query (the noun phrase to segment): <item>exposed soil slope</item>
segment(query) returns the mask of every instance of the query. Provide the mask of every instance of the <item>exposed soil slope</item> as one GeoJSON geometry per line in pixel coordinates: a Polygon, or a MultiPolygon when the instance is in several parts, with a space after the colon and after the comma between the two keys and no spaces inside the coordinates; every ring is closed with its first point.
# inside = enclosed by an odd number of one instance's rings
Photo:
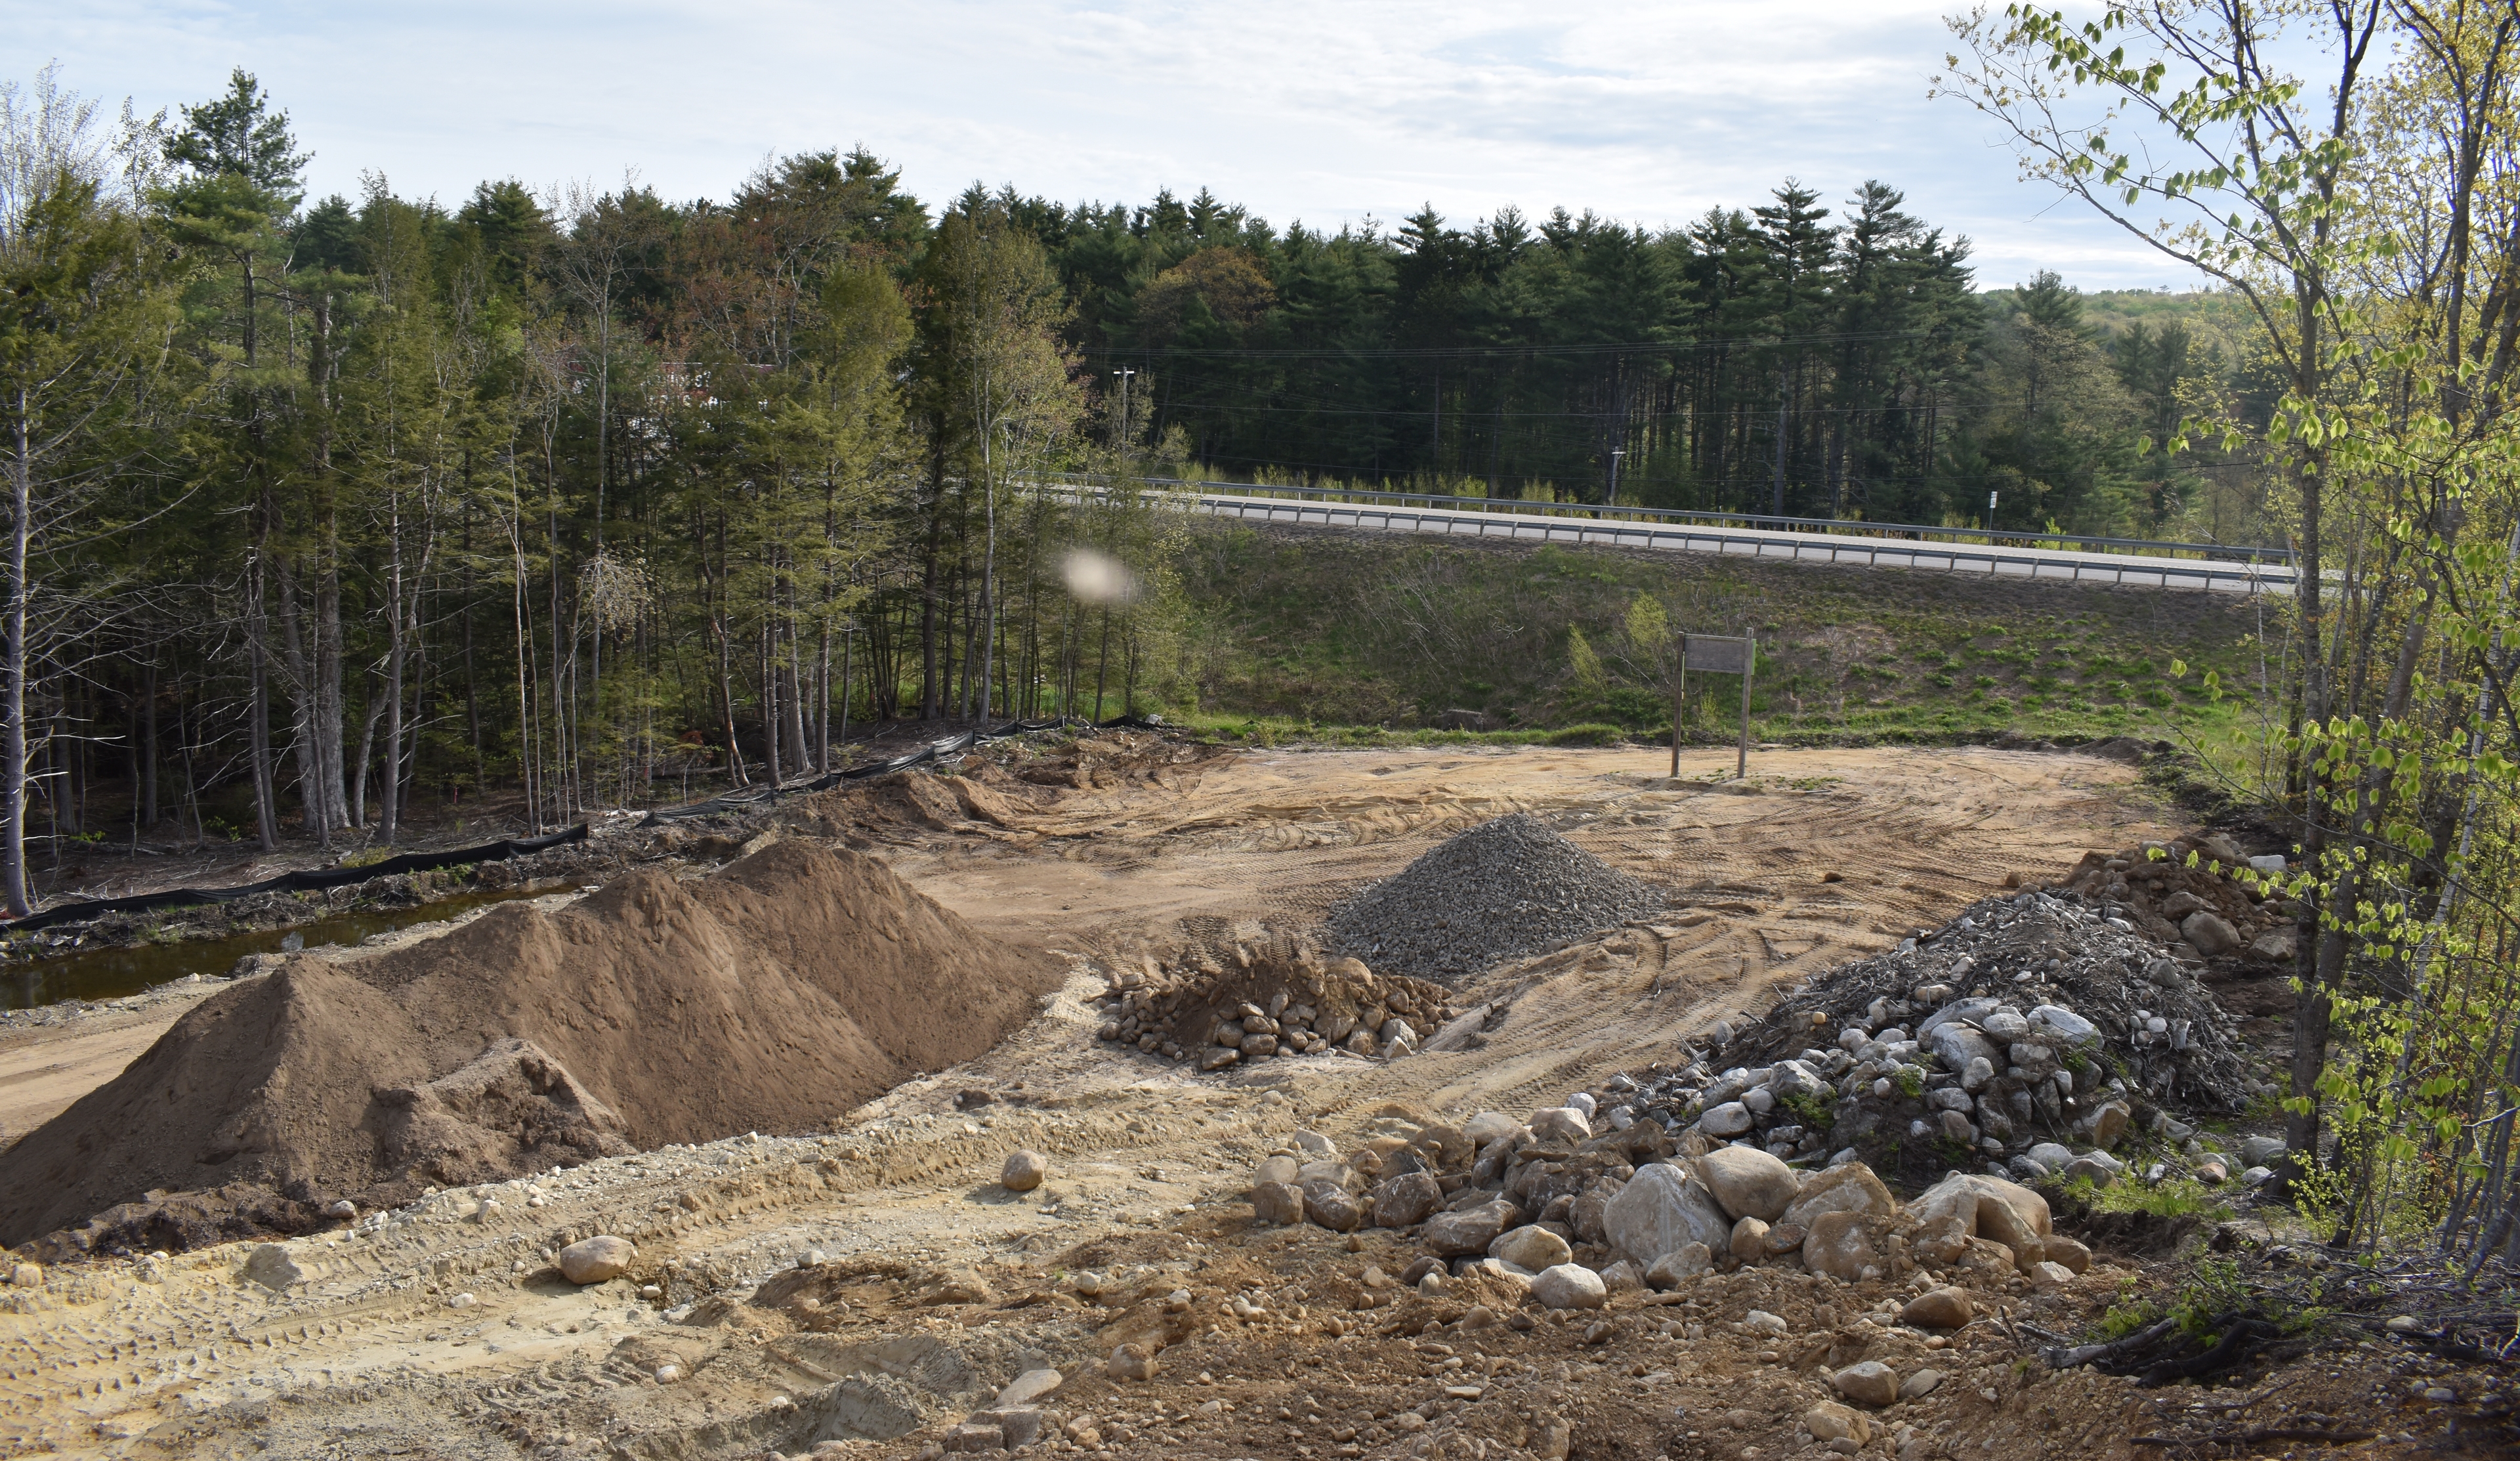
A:
{"type": "Polygon", "coordinates": [[[909,1076],[981,1054],[1054,982],[1039,962],[975,931],[869,857],[784,842],[698,881],[639,872],[563,910],[507,904],[445,936],[351,966],[299,957],[201,1004],[126,1071],[0,1157],[0,1240],[22,1242],[153,1191],[254,1184],[302,1201],[389,1197],[426,1183],[476,1182],[626,1151],[746,1132],[807,1132],[909,1076]]]}

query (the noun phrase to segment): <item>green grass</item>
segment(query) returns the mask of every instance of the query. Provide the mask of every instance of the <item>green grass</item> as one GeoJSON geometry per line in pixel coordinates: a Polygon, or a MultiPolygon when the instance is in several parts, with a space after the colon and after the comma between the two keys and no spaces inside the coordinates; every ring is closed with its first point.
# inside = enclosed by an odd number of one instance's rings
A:
{"type": "MultiPolygon", "coordinates": [[[[2255,608],[2238,596],[1998,581],[1902,571],[1820,567],[1626,550],[1271,531],[1218,523],[1188,534],[1179,581],[1187,614],[1167,713],[1234,740],[1359,744],[1508,744],[1668,740],[1673,715],[1664,652],[1631,633],[1639,600],[1653,600],[1671,628],[1732,635],[1754,627],[1762,644],[1751,708],[1755,738],[1794,745],[1979,742],[2003,732],[2066,741],[2121,736],[2208,742],[2235,760],[2256,712],[2238,690],[2256,681],[2255,608]],[[1446,709],[1481,711],[1500,728],[1485,733],[1425,730],[1446,709]],[[1577,673],[1568,631],[1580,628],[1600,663],[1598,678],[1577,673]],[[2224,699],[2203,692],[2208,670],[2220,677],[2224,699]]],[[[1738,733],[1739,678],[1693,674],[1682,736],[1692,744],[1723,744],[1738,733]]]]}

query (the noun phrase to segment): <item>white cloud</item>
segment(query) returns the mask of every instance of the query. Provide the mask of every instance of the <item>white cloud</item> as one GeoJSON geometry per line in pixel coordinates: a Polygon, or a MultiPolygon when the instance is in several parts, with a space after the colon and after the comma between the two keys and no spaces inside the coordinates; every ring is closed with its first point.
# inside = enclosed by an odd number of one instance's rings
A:
{"type": "Polygon", "coordinates": [[[1790,174],[1835,203],[1870,176],[1907,190],[1912,211],[1976,242],[1983,283],[2004,284],[2046,265],[2088,287],[2167,285],[2179,277],[2142,248],[2037,184],[2024,184],[1992,127],[1957,99],[1926,100],[1926,78],[1948,47],[1938,5],[1912,1],[1633,4],[1279,0],[1276,4],[932,0],[915,5],[767,3],[352,6],[177,0],[91,0],[77,7],[0,0],[24,66],[60,57],[66,85],[153,108],[210,96],[236,64],[256,72],[316,153],[316,189],[354,192],[362,170],[382,170],[400,191],[457,202],[482,177],[618,179],[628,167],[669,197],[722,196],[769,154],[861,143],[905,166],[910,187],[933,202],[976,180],[1067,200],[1142,202],[1162,186],[1187,195],[1204,185],[1281,224],[1397,219],[1427,201],[1455,218],[1563,205],[1656,227],[1686,222],[1713,205],[1752,205],[1790,174]]]}

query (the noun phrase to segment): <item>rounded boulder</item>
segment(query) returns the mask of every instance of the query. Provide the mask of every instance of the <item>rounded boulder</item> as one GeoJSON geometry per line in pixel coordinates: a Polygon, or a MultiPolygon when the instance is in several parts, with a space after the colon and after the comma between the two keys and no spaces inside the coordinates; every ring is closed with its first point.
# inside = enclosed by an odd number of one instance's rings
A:
{"type": "Polygon", "coordinates": [[[1590,1309],[1602,1307],[1607,1302],[1607,1288],[1599,1274],[1579,1264],[1564,1262],[1541,1270],[1531,1281],[1530,1294],[1534,1300],[1551,1309],[1590,1309]]]}
{"type": "Polygon", "coordinates": [[[1040,1187],[1048,1175],[1049,1165],[1047,1157],[1036,1151],[1025,1149],[1009,1154],[1002,1166],[1001,1184],[1005,1189],[1014,1192],[1027,1192],[1040,1187]]]}
{"type": "Polygon", "coordinates": [[[1799,1193],[1799,1178],[1781,1160],[1763,1151],[1745,1147],[1723,1147],[1709,1152],[1695,1162],[1696,1175],[1731,1218],[1755,1217],[1769,1223],[1780,1218],[1799,1193]]]}
{"type": "Polygon", "coordinates": [[[1537,1225],[1524,1225],[1504,1233],[1488,1246],[1488,1256],[1534,1273],[1569,1262],[1572,1256],[1571,1247],[1562,1236],[1537,1225]]]}
{"type": "Polygon", "coordinates": [[[609,1235],[598,1235],[567,1246],[556,1256],[556,1263],[562,1275],[571,1283],[583,1286],[608,1281],[626,1272],[637,1252],[635,1245],[626,1239],[609,1235]]]}

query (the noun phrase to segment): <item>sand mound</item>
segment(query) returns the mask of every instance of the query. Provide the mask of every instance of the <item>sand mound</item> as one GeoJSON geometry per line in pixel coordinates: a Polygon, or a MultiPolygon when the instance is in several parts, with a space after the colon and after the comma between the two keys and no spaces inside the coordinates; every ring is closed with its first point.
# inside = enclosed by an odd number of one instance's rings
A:
{"type": "Polygon", "coordinates": [[[1665,902],[1660,890],[1617,871],[1526,813],[1514,813],[1465,830],[1417,859],[1403,871],[1364,890],[1331,912],[1327,927],[1328,942],[1380,970],[1448,982],[1657,911],[1665,902]]]}
{"type": "Polygon", "coordinates": [[[787,841],[696,881],[639,872],[556,914],[521,903],[501,906],[444,936],[350,965],[300,957],[196,1007],[126,1071],[0,1156],[0,1240],[16,1245],[157,1191],[262,1186],[296,1202],[395,1201],[423,1184],[481,1181],[620,1151],[741,1134],[810,1131],[910,1075],[977,1056],[1031,1011],[1034,995],[1057,982],[1048,963],[983,936],[870,857],[787,841]]]}

